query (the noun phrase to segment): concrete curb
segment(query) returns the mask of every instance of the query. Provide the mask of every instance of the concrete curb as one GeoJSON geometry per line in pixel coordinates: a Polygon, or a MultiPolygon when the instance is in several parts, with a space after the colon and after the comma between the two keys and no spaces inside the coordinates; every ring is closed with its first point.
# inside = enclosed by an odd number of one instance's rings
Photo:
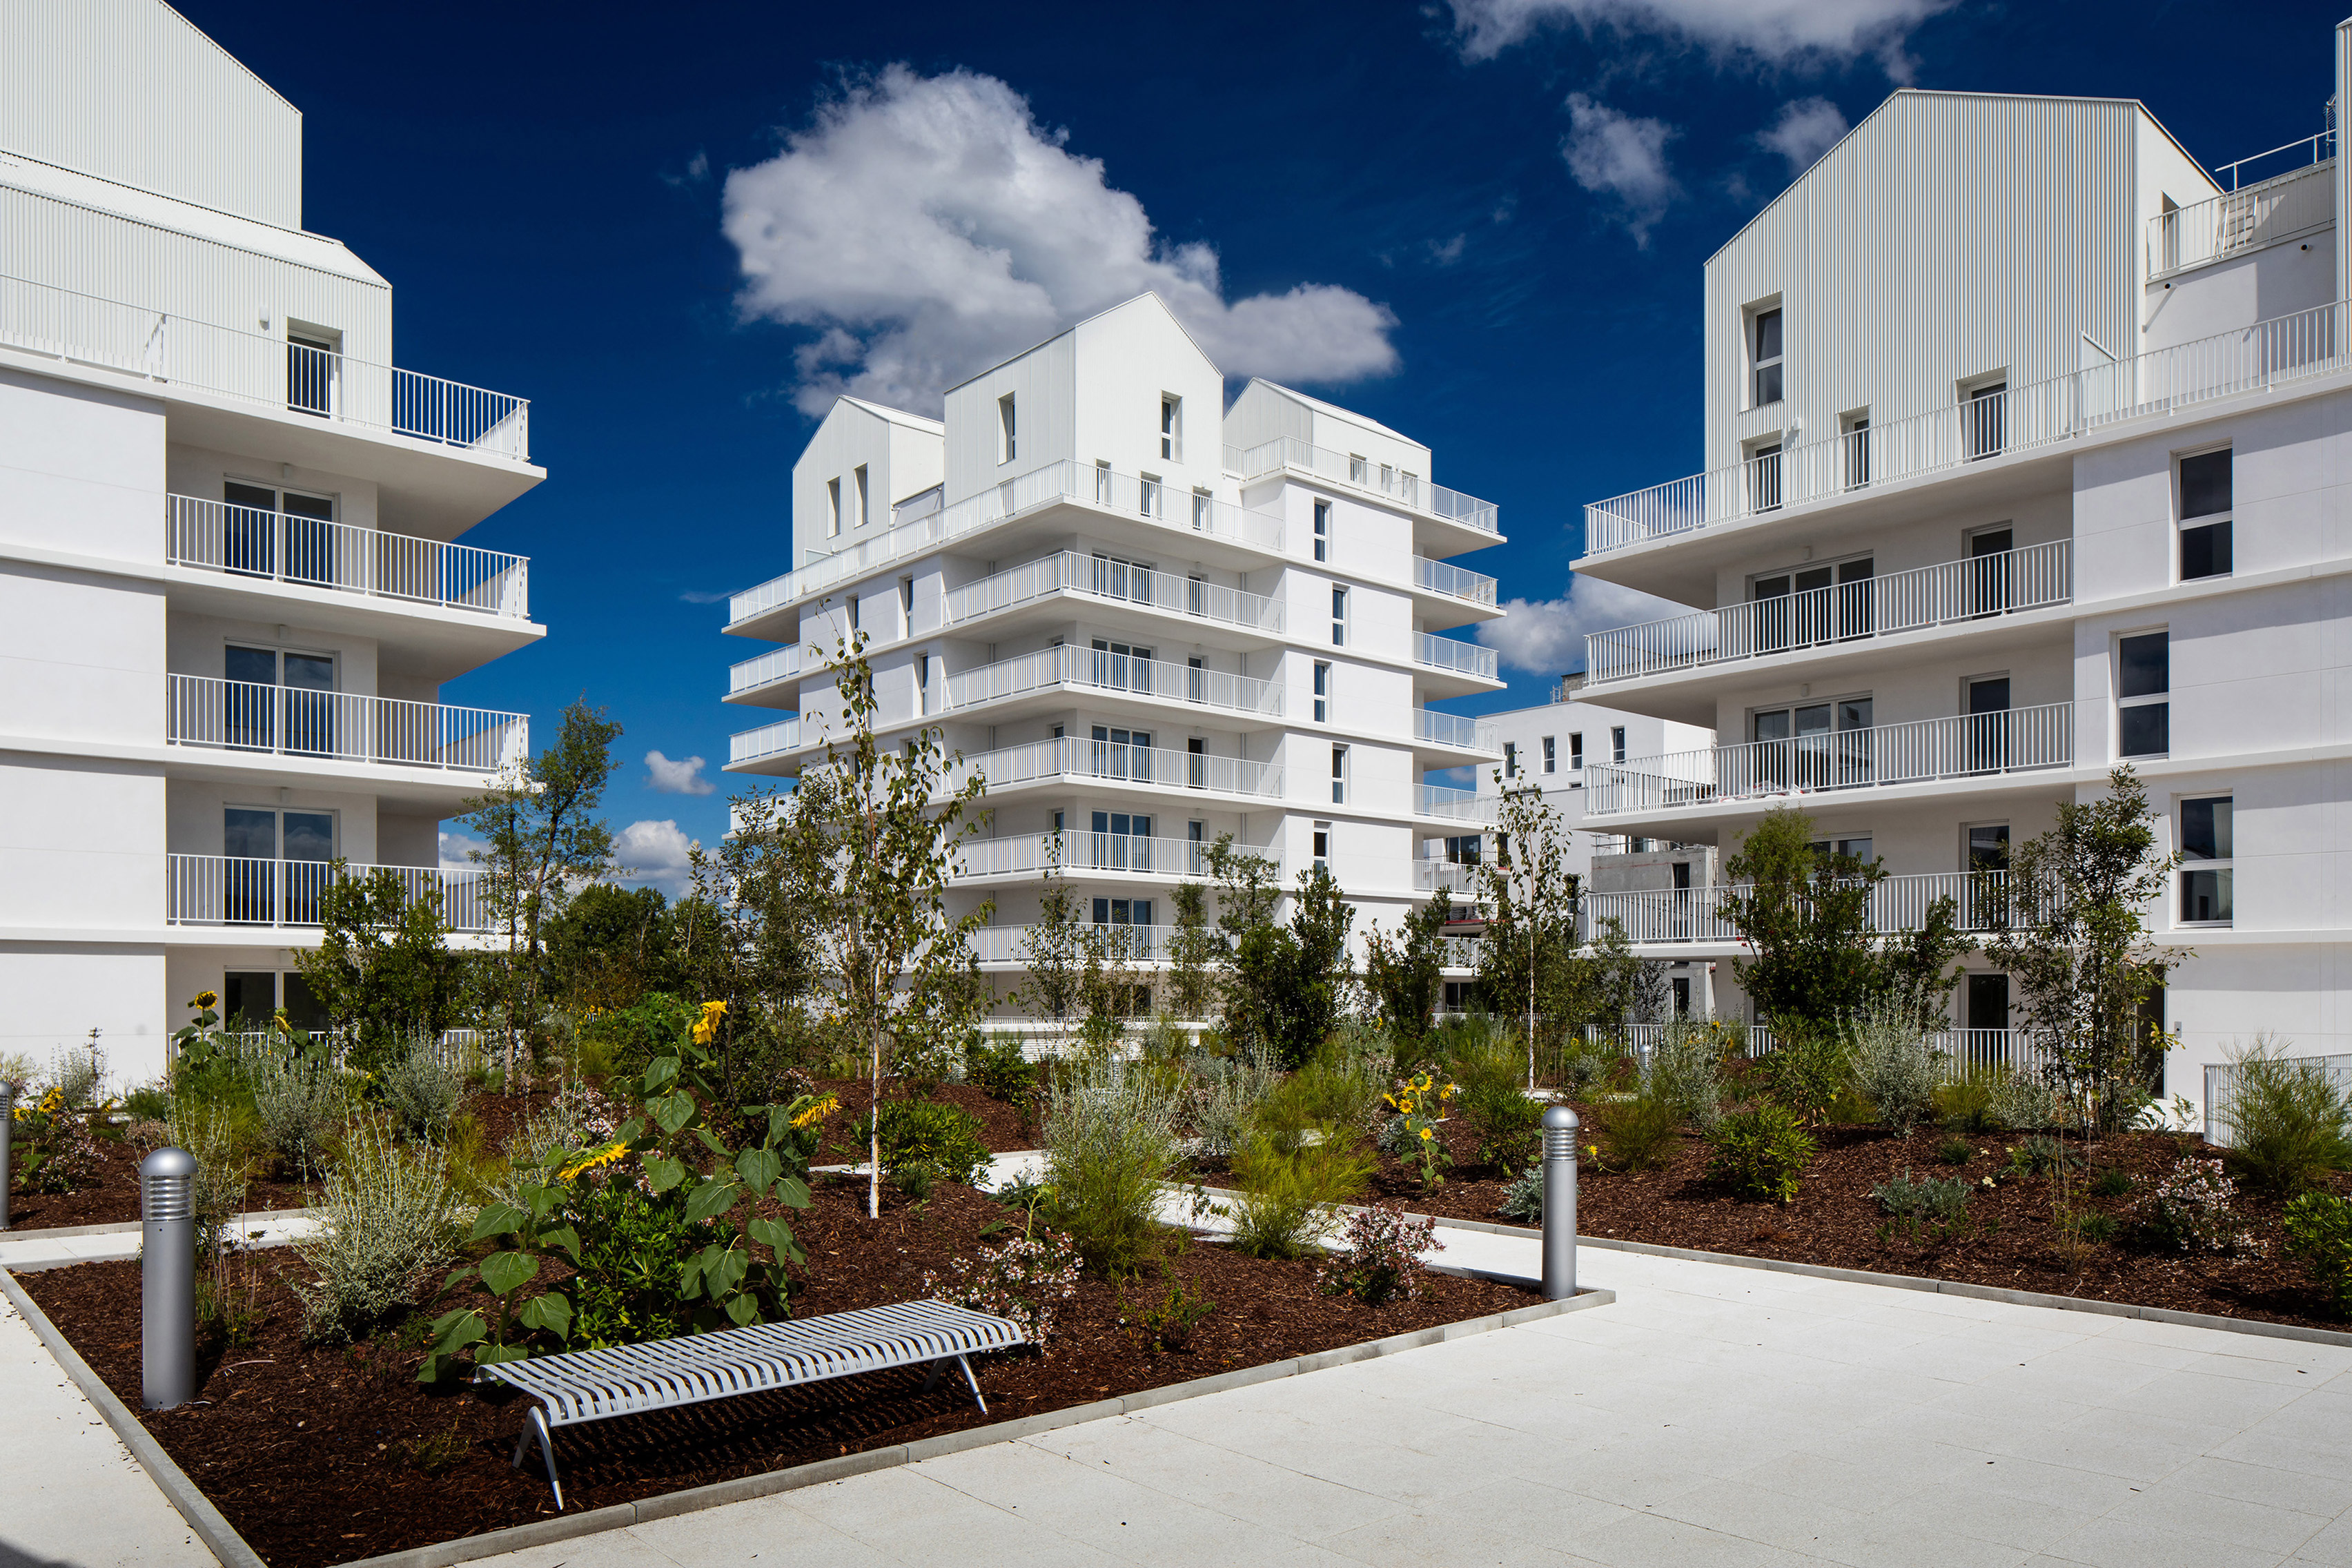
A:
{"type": "Polygon", "coordinates": [[[225,1568],[266,1568],[266,1564],[187,1477],[146,1428],[70,1345],[5,1268],[0,1268],[0,1293],[28,1321],[42,1342],[170,1501],[225,1568]]]}
{"type": "MultiPolygon", "coordinates": [[[[81,1226],[36,1227],[13,1226],[0,1230],[0,1247],[11,1243],[108,1235],[139,1234],[143,1223],[134,1220],[81,1226]]],[[[236,1215],[235,1226],[276,1220],[320,1217],[324,1211],[305,1206],[299,1209],[251,1211],[236,1215]]]]}
{"type": "Polygon", "coordinates": [[[1613,1303],[1612,1291],[1587,1289],[1570,1300],[1546,1302],[1255,1367],[1245,1368],[1123,1396],[717,1483],[349,1563],[341,1568],[451,1568],[454,1564],[848,1479],[858,1475],[1026,1437],[1090,1421],[1134,1414],[1151,1408],[1613,1303]]]}

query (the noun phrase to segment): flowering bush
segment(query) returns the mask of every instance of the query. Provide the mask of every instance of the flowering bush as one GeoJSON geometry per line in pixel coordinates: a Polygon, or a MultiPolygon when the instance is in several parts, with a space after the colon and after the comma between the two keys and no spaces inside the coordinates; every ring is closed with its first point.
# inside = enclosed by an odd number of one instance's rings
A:
{"type": "Polygon", "coordinates": [[[2147,1200],[2146,1212],[2150,1230],[2166,1244],[2184,1252],[2259,1256],[2263,1246],[2235,1210],[2235,1181],[2225,1173],[2221,1160],[2189,1157],[2179,1160],[2147,1200]]]}
{"type": "Polygon", "coordinates": [[[96,1179],[100,1166],[100,1152],[89,1128],[89,1117],[71,1109],[66,1089],[54,1085],[37,1099],[19,1100],[13,1110],[15,1152],[12,1174],[16,1185],[26,1192],[66,1193],[96,1179]]]}
{"type": "Polygon", "coordinates": [[[927,1296],[1006,1319],[1021,1326],[1027,1339],[1042,1347],[1048,1342],[1056,1308],[1076,1293],[1082,1261],[1071,1237],[1039,1225],[1029,1233],[996,1247],[982,1249],[976,1258],[955,1258],[944,1278],[927,1270],[921,1287],[927,1296]]]}
{"type": "Polygon", "coordinates": [[[1452,1158],[1434,1128],[1444,1117],[1447,1101],[1458,1091],[1457,1084],[1440,1084],[1426,1068],[1409,1079],[1399,1080],[1397,1087],[1384,1097],[1404,1128],[1404,1162],[1414,1168],[1425,1190],[1444,1184],[1440,1167],[1451,1165],[1452,1158]]]}
{"type": "Polygon", "coordinates": [[[1424,1286],[1428,1270],[1420,1255],[1423,1250],[1443,1250],[1443,1245],[1433,1240],[1434,1219],[1409,1215],[1397,1204],[1381,1204],[1357,1212],[1341,1234],[1344,1248],[1318,1269],[1318,1279],[1326,1294],[1348,1293],[1368,1305],[1377,1306],[1392,1300],[1417,1300],[1424,1286]]]}

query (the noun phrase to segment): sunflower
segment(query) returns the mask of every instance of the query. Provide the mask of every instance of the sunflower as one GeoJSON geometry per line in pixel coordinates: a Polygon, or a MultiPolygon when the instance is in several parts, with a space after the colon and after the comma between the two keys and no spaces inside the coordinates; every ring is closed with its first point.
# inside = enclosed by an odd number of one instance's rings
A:
{"type": "Polygon", "coordinates": [[[796,1130],[803,1130],[809,1126],[826,1118],[839,1109],[838,1096],[827,1093],[791,1120],[791,1126],[796,1130]]]}
{"type": "Polygon", "coordinates": [[[217,1005],[218,999],[217,993],[209,989],[199,992],[187,1005],[197,1010],[210,1010],[217,1005]]]}

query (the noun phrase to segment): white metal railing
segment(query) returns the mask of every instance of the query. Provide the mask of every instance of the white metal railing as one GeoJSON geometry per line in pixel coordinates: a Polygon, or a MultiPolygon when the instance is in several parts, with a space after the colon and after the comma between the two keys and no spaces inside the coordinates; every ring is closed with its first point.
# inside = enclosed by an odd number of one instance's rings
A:
{"type": "Polygon", "coordinates": [[[1446,892],[1450,894],[1475,894],[1482,889],[1482,867],[1430,858],[1417,858],[1413,861],[1415,891],[1423,893],[1446,892]]]}
{"type": "Polygon", "coordinates": [[[286,340],[7,276],[0,276],[0,343],[34,353],[216,393],[310,416],[457,446],[518,460],[528,460],[528,400],[291,343],[286,340]]]}
{"type": "Polygon", "coordinates": [[[730,596],[730,625],[855,580],[893,562],[928,552],[944,542],[1042,506],[1068,502],[1087,504],[1168,529],[1172,534],[1196,533],[1278,554],[1283,548],[1284,529],[1281,518],[1076,461],[1060,460],[1001,483],[934,513],[803,565],[798,569],[730,596]]]}
{"type": "Polygon", "coordinates": [[[783,646],[730,666],[730,695],[739,694],[796,677],[802,669],[803,647],[795,644],[783,646]]]}
{"type": "Polygon", "coordinates": [[[1587,763],[1586,810],[1589,816],[1666,809],[1727,801],[1977,776],[2071,765],[2074,731],[2074,705],[2063,703],[1744,743],[1642,759],[1620,764],[1587,763]]]}
{"type": "Polygon", "coordinates": [[[173,744],[325,759],[393,763],[493,773],[520,760],[528,752],[528,716],[439,704],[173,674],[168,676],[168,742],[173,744]]]}
{"type": "Polygon", "coordinates": [[[943,598],[941,624],[949,627],[1064,592],[1118,604],[1142,605],[1279,636],[1284,628],[1283,605],[1277,600],[1171,573],[1077,552],[1059,552],[949,591],[943,598]]]}
{"type": "Polygon", "coordinates": [[[2060,540],[1586,635],[1588,684],[1599,684],[1864,639],[2071,603],[2071,541],[2060,540]]]}
{"type": "Polygon", "coordinates": [[[2333,158],[2148,218],[2147,267],[2153,279],[2254,250],[2331,224],[2335,218],[2333,158]]]}
{"type": "Polygon", "coordinates": [[[1491,680],[1497,678],[1497,657],[1495,648],[1439,637],[1425,632],[1415,634],[1414,659],[1421,666],[1491,680]]]}
{"type": "Polygon", "coordinates": [[[1420,708],[1414,709],[1414,739],[1422,742],[1499,754],[1501,750],[1499,725],[1494,721],[1420,708]]]}
{"type": "Polygon", "coordinates": [[[1479,939],[1461,937],[1440,937],[1441,966],[1449,969],[1476,969],[1480,960],[1481,943],[1479,939]]]}
{"type": "MultiPolygon", "coordinates": [[[[2202,1068],[2203,1092],[2203,1138],[2215,1147],[2231,1148],[2234,1133],[2224,1112],[2241,1070],[2239,1064],[2226,1061],[2205,1064],[2202,1068]]],[[[2295,1064],[2316,1063],[2315,1070],[2331,1079],[2339,1093],[2352,1093],[2352,1053],[2286,1058],[2295,1064]]]]}
{"type": "MultiPolygon", "coordinates": [[[[2004,1070],[2019,1075],[2040,1074],[2047,1058],[2046,1051],[2033,1044],[2025,1032],[2002,1028],[1982,1029],[1947,1028],[1928,1034],[1929,1047],[1937,1054],[1937,1071],[1945,1081],[1954,1081],[1987,1072],[2004,1070]]],[[[1613,1047],[1647,1064],[1663,1044],[1670,1026],[1663,1024],[1623,1024],[1613,1026],[1586,1025],[1583,1034],[1589,1047],[1613,1047]]],[[[1746,1056],[1750,1059],[1769,1057],[1778,1045],[1770,1025],[1762,1023],[1746,1026],[1746,1056]]]]}
{"type": "Polygon", "coordinates": [[[945,786],[951,791],[976,772],[992,790],[1064,777],[1131,783],[1278,799],[1284,793],[1284,769],[1279,765],[1227,756],[1065,736],[963,757],[950,768],[945,786]]]}
{"type": "MultiPolygon", "coordinates": [[[[1087,933],[1105,942],[1108,955],[1116,960],[1141,963],[1168,962],[1170,941],[1180,928],[1167,925],[1138,925],[1106,923],[1087,928],[1087,933]]],[[[980,963],[1026,963],[1030,957],[1029,938],[1032,926],[987,926],[971,932],[973,949],[980,963]]]]}
{"type": "MultiPolygon", "coordinates": [[[[967,879],[1015,875],[1036,876],[1054,867],[1064,872],[1134,872],[1195,879],[1212,875],[1209,843],[1188,839],[1068,830],[970,840],[958,846],[958,876],[967,879]]],[[[1269,856],[1271,849],[1235,845],[1236,852],[1269,856]]]]}
{"type": "MultiPolygon", "coordinates": [[[[2243,167],[2283,153],[2299,153],[2307,148],[2310,160],[2315,163],[2326,162],[2335,156],[2336,132],[2332,128],[2228,163],[2215,166],[2215,174],[2228,174],[2231,191],[2240,189],[2243,167]]],[[[2335,107],[2331,100],[2329,110],[2332,120],[2335,107]]]]}
{"type": "Polygon", "coordinates": [[[1495,578],[1468,571],[1450,563],[1415,555],[1413,559],[1414,584],[1422,589],[1491,607],[1497,604],[1497,583],[1495,578]]]}
{"type": "Polygon", "coordinates": [[[1597,554],[1977,461],[2059,444],[2113,424],[2352,368],[2352,306],[2339,301],[2183,344],[2147,353],[1812,442],[1586,506],[1586,552],[1597,554]]]}
{"type": "Polygon", "coordinates": [[[1396,465],[1318,447],[1293,437],[1279,437],[1238,453],[1237,470],[1244,479],[1255,478],[1287,466],[1388,495],[1412,509],[1491,533],[1499,532],[1499,510],[1495,504],[1431,482],[1396,465]]]}
{"type": "Polygon", "coordinates": [[[1038,691],[1066,688],[1131,695],[1204,706],[1255,716],[1279,716],[1283,710],[1283,688],[1272,682],[1239,675],[1107,650],[1064,644],[947,676],[941,685],[941,711],[953,712],[1038,691]]]}
{"type": "Polygon", "coordinates": [[[798,751],[800,747],[800,723],[798,715],[733,734],[730,738],[730,764],[745,763],[798,751]]]}
{"type": "Polygon", "coordinates": [[[1416,784],[1416,814],[1423,817],[1482,823],[1492,821],[1494,804],[1493,797],[1482,798],[1476,790],[1424,784],[1416,784]]]}
{"type": "Polygon", "coordinates": [[[442,921],[455,931],[484,931],[491,929],[482,874],[476,870],[237,858],[170,853],[167,858],[167,923],[177,925],[320,927],[321,895],[341,879],[366,879],[383,870],[394,873],[412,902],[429,891],[440,894],[442,921]]]}
{"type": "MultiPolygon", "coordinates": [[[[1728,884],[1707,888],[1583,893],[1580,899],[1580,922],[1586,934],[1597,933],[1611,920],[1622,926],[1629,942],[1651,944],[1736,942],[1741,940],[1738,928],[1721,913],[1725,898],[1751,891],[1746,885],[1728,884]]],[[[1921,930],[1931,909],[1940,900],[1950,899],[1957,930],[1972,932],[2000,929],[2013,918],[2007,907],[2009,893],[2006,871],[1891,875],[1872,887],[1864,915],[1868,931],[1903,933],[1921,930]]]]}
{"type": "Polygon", "coordinates": [[[261,579],[528,619],[528,560],[522,557],[377,530],[178,495],[166,495],[166,560],[170,564],[218,571],[231,577],[261,579]]]}

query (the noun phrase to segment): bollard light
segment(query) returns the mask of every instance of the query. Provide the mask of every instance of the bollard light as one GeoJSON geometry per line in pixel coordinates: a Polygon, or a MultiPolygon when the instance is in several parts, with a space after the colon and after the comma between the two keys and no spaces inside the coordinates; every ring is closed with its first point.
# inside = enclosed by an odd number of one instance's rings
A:
{"type": "Polygon", "coordinates": [[[1580,1124],[1576,1110],[1562,1102],[1548,1106],[1542,1116],[1542,1141],[1544,1191],[1542,1257],[1542,1289],[1548,1300],[1563,1300],[1576,1295],[1577,1163],[1577,1134],[1580,1124]]]}
{"type": "Polygon", "coordinates": [[[12,1080],[0,1077],[0,1230],[5,1230],[9,1224],[9,1196],[12,1181],[11,1147],[15,1103],[21,1087],[12,1080]]]}
{"type": "Polygon", "coordinates": [[[149,1154],[140,1166],[142,1223],[142,1399],[147,1409],[169,1409],[188,1402],[194,1394],[194,1184],[198,1163],[186,1150],[166,1146],[149,1154]]]}

